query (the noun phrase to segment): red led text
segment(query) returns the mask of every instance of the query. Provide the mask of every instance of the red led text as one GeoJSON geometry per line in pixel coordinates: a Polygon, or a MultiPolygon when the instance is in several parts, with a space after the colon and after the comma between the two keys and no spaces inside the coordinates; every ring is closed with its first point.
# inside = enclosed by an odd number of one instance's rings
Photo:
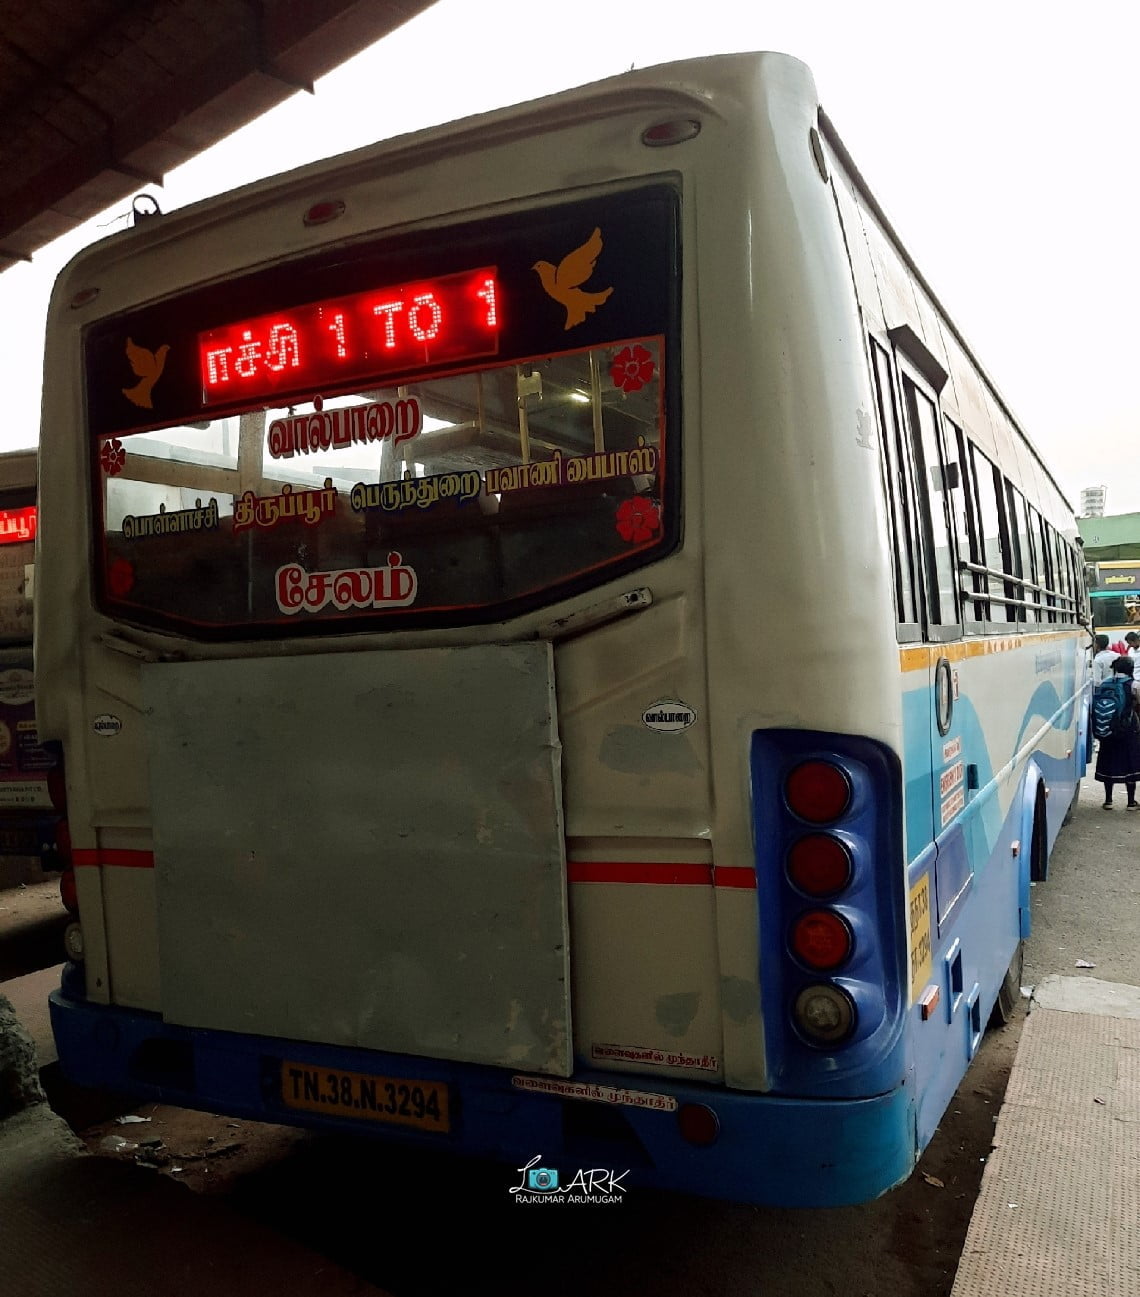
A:
{"type": "Polygon", "coordinates": [[[495,268],[482,269],[311,303],[199,333],[200,376],[204,405],[250,399],[286,391],[319,391],[355,379],[497,353],[501,316],[495,268]]]}

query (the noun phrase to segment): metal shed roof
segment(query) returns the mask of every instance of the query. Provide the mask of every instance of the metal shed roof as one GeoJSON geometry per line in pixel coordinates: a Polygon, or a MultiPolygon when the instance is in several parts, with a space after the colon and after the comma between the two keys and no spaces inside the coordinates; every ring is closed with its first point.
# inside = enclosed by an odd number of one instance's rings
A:
{"type": "Polygon", "coordinates": [[[147,184],[159,184],[166,173],[303,88],[427,8],[435,0],[33,0],[0,0],[0,271],[30,258],[34,251],[147,184]]]}

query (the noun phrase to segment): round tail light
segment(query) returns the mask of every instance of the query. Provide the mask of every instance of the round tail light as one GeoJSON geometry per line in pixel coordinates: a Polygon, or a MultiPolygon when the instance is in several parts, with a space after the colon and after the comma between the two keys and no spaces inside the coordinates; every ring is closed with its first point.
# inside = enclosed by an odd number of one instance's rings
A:
{"type": "Polygon", "coordinates": [[[821,1045],[837,1044],[853,1034],[856,1022],[856,1009],[851,997],[839,987],[829,984],[813,984],[801,990],[794,1001],[793,1012],[797,1027],[806,1039],[821,1045]]]}
{"type": "Polygon", "coordinates": [[[796,919],[791,927],[790,944],[793,954],[806,966],[819,971],[828,971],[838,968],[850,958],[854,943],[851,929],[845,920],[834,910],[819,909],[806,912],[796,919]]]}
{"type": "Polygon", "coordinates": [[[784,789],[786,802],[790,810],[801,819],[814,824],[826,824],[839,819],[850,806],[852,791],[849,777],[841,767],[829,761],[811,760],[798,764],[786,777],[784,789]]]}
{"type": "Polygon", "coordinates": [[[678,1126],[683,1139],[688,1143],[700,1147],[706,1147],[714,1144],[719,1136],[720,1126],[719,1119],[712,1109],[702,1104],[683,1104],[677,1112],[678,1126]]]}
{"type": "Polygon", "coordinates": [[[811,834],[798,839],[789,849],[786,859],[786,869],[789,880],[800,892],[813,897],[824,897],[836,894],[849,886],[853,872],[852,857],[846,844],[830,834],[811,834]]]}

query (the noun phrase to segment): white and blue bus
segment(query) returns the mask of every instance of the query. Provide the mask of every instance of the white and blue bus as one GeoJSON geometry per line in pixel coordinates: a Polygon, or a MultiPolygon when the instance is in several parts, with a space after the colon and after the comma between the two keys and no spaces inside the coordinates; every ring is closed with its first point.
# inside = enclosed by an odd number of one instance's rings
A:
{"type": "Polygon", "coordinates": [[[79,919],[52,1012],[61,1063],[73,1081],[237,1116],[364,1133],[543,1170],[536,1192],[605,1164],[641,1184],[738,1200],[803,1206],[865,1201],[906,1179],[1017,977],[1031,894],[1084,772],[1087,744],[1087,609],[1073,514],[1049,471],[894,233],[823,113],[809,69],[786,55],[723,56],[658,67],[339,156],[141,225],[82,252],[58,277],[49,316],[41,454],[37,674],[42,730],[64,748],[79,919]]]}

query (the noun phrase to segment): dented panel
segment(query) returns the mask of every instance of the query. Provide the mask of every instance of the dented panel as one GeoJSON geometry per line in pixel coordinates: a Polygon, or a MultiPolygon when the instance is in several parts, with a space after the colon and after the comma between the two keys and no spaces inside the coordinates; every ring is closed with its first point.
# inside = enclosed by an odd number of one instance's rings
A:
{"type": "Polygon", "coordinates": [[[538,643],[281,659],[148,665],[143,671],[151,740],[150,760],[164,1016],[167,1022],[567,1074],[571,1056],[563,818],[550,645],[538,643]]]}

